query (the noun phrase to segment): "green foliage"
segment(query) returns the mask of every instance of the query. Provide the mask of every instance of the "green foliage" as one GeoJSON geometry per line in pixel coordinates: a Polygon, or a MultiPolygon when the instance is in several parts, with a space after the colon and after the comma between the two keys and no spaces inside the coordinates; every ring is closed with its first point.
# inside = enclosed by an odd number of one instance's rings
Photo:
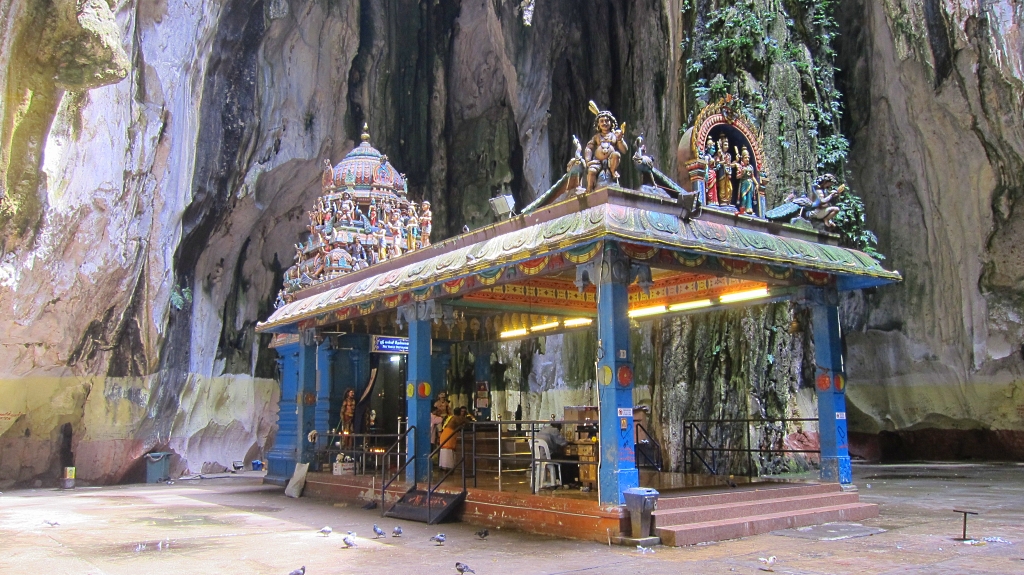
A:
{"type": "Polygon", "coordinates": [[[865,217],[865,209],[862,199],[850,190],[846,190],[835,205],[841,209],[833,220],[840,234],[843,244],[853,248],[858,249],[879,260],[885,260],[884,255],[877,251],[877,238],[874,233],[867,228],[865,217]]]}
{"type": "Polygon", "coordinates": [[[694,84],[693,89],[696,97],[706,103],[714,102],[723,97],[728,93],[728,84],[720,73],[714,77],[709,84],[702,77],[694,84]]]}
{"type": "Polygon", "coordinates": [[[170,302],[173,307],[178,310],[182,310],[186,304],[191,304],[193,299],[192,291],[190,287],[185,287],[183,288],[179,285],[174,285],[170,294],[170,302]]]}
{"type": "Polygon", "coordinates": [[[708,13],[704,22],[704,33],[697,58],[692,60],[687,70],[692,73],[698,73],[706,66],[727,70],[742,68],[744,64],[754,58],[755,47],[766,37],[765,17],[752,0],[742,0],[731,6],[719,6],[708,13]]]}

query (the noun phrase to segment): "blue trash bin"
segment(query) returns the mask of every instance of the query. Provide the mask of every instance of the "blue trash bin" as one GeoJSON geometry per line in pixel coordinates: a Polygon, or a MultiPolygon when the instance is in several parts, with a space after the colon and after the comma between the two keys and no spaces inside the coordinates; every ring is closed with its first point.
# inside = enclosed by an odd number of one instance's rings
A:
{"type": "Polygon", "coordinates": [[[251,462],[251,466],[253,471],[261,471],[263,468],[263,462],[260,460],[252,460],[251,462]]]}
{"type": "Polygon", "coordinates": [[[156,483],[169,480],[169,474],[170,452],[154,452],[145,455],[146,463],[146,483],[156,483]]]}

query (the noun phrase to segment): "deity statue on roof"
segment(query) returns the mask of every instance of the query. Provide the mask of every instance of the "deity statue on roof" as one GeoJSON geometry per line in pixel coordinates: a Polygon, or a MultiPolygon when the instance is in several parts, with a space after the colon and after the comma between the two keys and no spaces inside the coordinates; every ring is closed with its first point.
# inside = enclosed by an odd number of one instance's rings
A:
{"type": "Polygon", "coordinates": [[[807,227],[822,227],[827,230],[836,226],[832,220],[838,215],[840,208],[832,204],[847,190],[845,184],[838,184],[838,179],[833,174],[827,173],[815,179],[812,185],[812,197],[805,196],[797,197],[795,192],[789,193],[782,204],[766,212],[765,216],[768,220],[786,222],[807,227]]]}
{"type": "Polygon", "coordinates": [[[757,181],[753,165],[751,164],[749,150],[744,147],[740,153],[740,160],[734,166],[738,183],[738,192],[740,205],[738,210],[742,214],[749,214],[754,212],[754,197],[757,192],[757,181]]]}
{"type": "Polygon", "coordinates": [[[325,168],[322,177],[322,187],[326,188],[332,186],[334,183],[334,175],[333,168],[331,165],[330,160],[325,158],[324,161],[325,168]]]}
{"type": "Polygon", "coordinates": [[[421,205],[421,210],[419,218],[421,242],[422,246],[430,246],[430,237],[432,229],[432,218],[431,205],[429,201],[423,201],[421,205]]]}
{"type": "Polygon", "coordinates": [[[377,227],[378,223],[378,209],[377,204],[375,199],[371,199],[370,205],[368,209],[368,219],[371,227],[377,227]]]}
{"type": "Polygon", "coordinates": [[[704,173],[706,197],[702,199],[702,202],[708,205],[718,205],[718,200],[716,170],[717,169],[716,158],[717,148],[712,137],[709,134],[706,139],[704,147],[700,154],[700,158],[705,166],[704,173]]]}
{"type": "Polygon", "coordinates": [[[723,132],[718,141],[715,157],[717,193],[719,205],[731,205],[733,198],[733,186],[732,181],[734,164],[732,155],[729,151],[728,147],[729,143],[727,138],[723,132]]]}
{"type": "Polygon", "coordinates": [[[620,176],[618,170],[622,156],[628,152],[628,147],[624,140],[625,125],[620,127],[614,115],[609,111],[599,109],[592,100],[589,104],[590,111],[596,115],[594,123],[595,133],[586,145],[584,156],[588,168],[587,181],[587,190],[593,190],[601,174],[607,172],[607,177],[617,183],[620,176]]]}

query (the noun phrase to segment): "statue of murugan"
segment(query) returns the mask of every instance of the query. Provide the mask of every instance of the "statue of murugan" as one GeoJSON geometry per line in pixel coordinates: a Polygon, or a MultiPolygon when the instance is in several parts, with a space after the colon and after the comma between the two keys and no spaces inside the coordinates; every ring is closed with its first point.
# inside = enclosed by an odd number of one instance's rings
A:
{"type": "Polygon", "coordinates": [[[617,183],[620,176],[617,170],[622,156],[628,152],[628,147],[624,139],[625,125],[620,127],[615,117],[610,111],[600,110],[594,102],[590,101],[589,110],[596,115],[594,123],[595,133],[586,145],[584,156],[587,163],[587,191],[593,190],[601,173],[607,171],[608,177],[617,183]]]}

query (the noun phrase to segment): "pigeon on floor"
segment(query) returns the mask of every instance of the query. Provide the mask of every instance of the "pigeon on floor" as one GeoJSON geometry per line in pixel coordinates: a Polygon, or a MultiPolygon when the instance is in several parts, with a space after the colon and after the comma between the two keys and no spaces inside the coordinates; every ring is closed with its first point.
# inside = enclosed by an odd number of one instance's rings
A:
{"type": "Polygon", "coordinates": [[[489,532],[486,528],[482,530],[475,533],[477,535],[479,539],[484,540],[489,536],[489,532]]]}
{"type": "Polygon", "coordinates": [[[343,542],[347,548],[356,547],[356,533],[349,531],[343,538],[343,542]]]}
{"type": "Polygon", "coordinates": [[[466,564],[460,562],[456,562],[455,565],[456,570],[461,574],[470,573],[475,573],[475,571],[466,564]]]}
{"type": "Polygon", "coordinates": [[[403,529],[399,526],[395,526],[392,532],[392,537],[401,537],[403,533],[403,529]]]}
{"type": "Polygon", "coordinates": [[[637,549],[636,547],[637,552],[643,554],[654,553],[655,551],[653,548],[649,547],[645,547],[641,545],[637,545],[637,549]]]}
{"type": "Polygon", "coordinates": [[[330,535],[333,531],[331,527],[329,526],[325,526],[319,530],[318,533],[323,534],[325,537],[330,535]]]}
{"type": "Polygon", "coordinates": [[[375,539],[380,538],[386,537],[386,535],[384,531],[377,524],[373,524],[373,531],[375,534],[375,539]]]}
{"type": "Polygon", "coordinates": [[[55,527],[59,525],[59,522],[50,520],[44,520],[43,522],[51,527],[55,527]]]}
{"type": "Polygon", "coordinates": [[[763,557],[758,559],[760,562],[765,564],[765,566],[760,568],[763,571],[774,572],[773,567],[776,562],[776,556],[772,555],[766,558],[763,557]]]}
{"type": "Polygon", "coordinates": [[[430,538],[430,541],[435,541],[439,547],[444,544],[446,540],[446,536],[442,533],[438,533],[438,534],[430,538]]]}
{"type": "Polygon", "coordinates": [[[303,566],[298,569],[296,569],[290,572],[289,575],[304,575],[305,573],[305,566],[303,566]]]}

